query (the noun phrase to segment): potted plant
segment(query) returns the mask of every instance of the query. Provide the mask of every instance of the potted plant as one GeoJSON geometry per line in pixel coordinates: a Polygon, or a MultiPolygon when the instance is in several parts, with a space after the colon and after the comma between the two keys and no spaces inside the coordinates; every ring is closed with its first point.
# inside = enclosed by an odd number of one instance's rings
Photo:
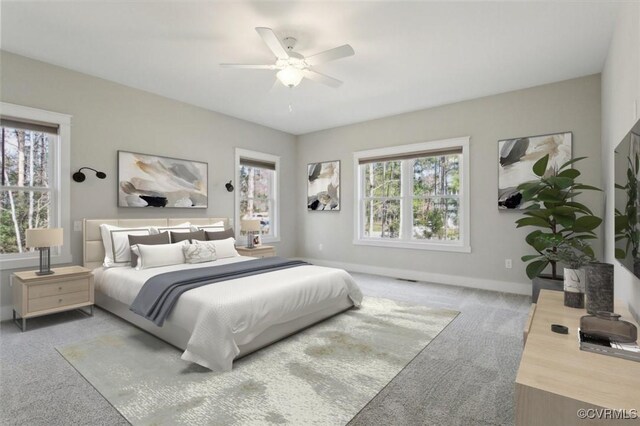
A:
{"type": "Polygon", "coordinates": [[[550,155],[546,155],[533,164],[533,172],[539,179],[521,184],[518,187],[527,206],[524,211],[525,217],[516,221],[518,228],[528,226],[539,228],[526,235],[526,241],[537,253],[523,256],[521,261],[528,262],[526,270],[527,276],[533,280],[533,300],[535,304],[540,288],[547,288],[559,290],[563,289],[562,277],[558,275],[558,248],[567,244],[586,255],[593,257],[593,251],[587,240],[596,238],[595,229],[602,223],[602,219],[598,217],[585,205],[572,199],[586,190],[601,191],[598,188],[575,181],[581,175],[580,171],[569,166],[587,157],[573,159],[556,168],[547,169],[550,155]],[[551,265],[551,276],[542,276],[543,271],[551,265]]]}
{"type": "Polygon", "coordinates": [[[584,308],[585,294],[585,272],[582,268],[588,264],[595,261],[591,248],[584,240],[578,239],[565,241],[559,244],[555,253],[550,254],[550,259],[564,265],[563,275],[564,301],[565,306],[576,308],[584,308]]]}

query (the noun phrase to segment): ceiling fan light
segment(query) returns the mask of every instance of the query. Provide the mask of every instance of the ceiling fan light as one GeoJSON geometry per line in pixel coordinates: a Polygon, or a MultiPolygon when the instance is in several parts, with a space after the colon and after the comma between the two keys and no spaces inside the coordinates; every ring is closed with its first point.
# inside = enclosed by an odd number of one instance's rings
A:
{"type": "Polygon", "coordinates": [[[300,84],[300,83],[303,78],[303,74],[302,70],[292,66],[288,66],[278,72],[277,75],[278,80],[283,84],[288,87],[294,87],[300,84]]]}

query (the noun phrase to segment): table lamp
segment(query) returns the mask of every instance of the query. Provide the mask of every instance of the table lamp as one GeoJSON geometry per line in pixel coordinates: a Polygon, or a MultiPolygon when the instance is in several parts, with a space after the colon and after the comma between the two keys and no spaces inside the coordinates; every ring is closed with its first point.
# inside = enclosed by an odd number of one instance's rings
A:
{"type": "Polygon", "coordinates": [[[241,230],[245,232],[247,236],[247,248],[254,248],[253,237],[256,232],[260,232],[261,228],[260,224],[260,220],[241,220],[241,230]]]}
{"type": "Polygon", "coordinates": [[[50,268],[50,247],[59,246],[63,244],[63,228],[39,228],[35,229],[26,229],[26,247],[31,248],[37,248],[40,253],[40,270],[35,274],[40,275],[49,275],[55,273],[50,268]]]}

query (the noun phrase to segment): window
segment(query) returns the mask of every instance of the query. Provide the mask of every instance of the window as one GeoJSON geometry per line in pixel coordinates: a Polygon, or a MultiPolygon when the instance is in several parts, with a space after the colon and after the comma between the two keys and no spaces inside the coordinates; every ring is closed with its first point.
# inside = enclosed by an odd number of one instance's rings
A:
{"type": "MultiPolygon", "coordinates": [[[[2,103],[2,114],[0,118],[0,263],[5,267],[25,267],[37,265],[37,252],[25,246],[26,230],[32,228],[59,227],[68,228],[69,218],[68,195],[68,178],[65,184],[61,184],[61,172],[63,168],[68,170],[69,156],[68,140],[69,136],[69,116],[10,104],[2,103]]],[[[71,262],[69,243],[62,247],[52,248],[52,263],[71,262]]],[[[65,242],[69,237],[68,229],[65,229],[65,242]]]]}
{"type": "Polygon", "coordinates": [[[395,247],[469,252],[468,181],[468,138],[453,139],[358,152],[354,154],[354,168],[356,172],[356,191],[359,200],[356,215],[355,244],[387,246],[395,247]]]}
{"type": "Polygon", "coordinates": [[[250,219],[260,220],[262,238],[263,242],[279,241],[278,226],[278,212],[277,183],[279,163],[279,157],[267,154],[240,149],[236,149],[237,184],[236,193],[236,232],[240,240],[246,238],[240,227],[241,220],[250,219]]]}

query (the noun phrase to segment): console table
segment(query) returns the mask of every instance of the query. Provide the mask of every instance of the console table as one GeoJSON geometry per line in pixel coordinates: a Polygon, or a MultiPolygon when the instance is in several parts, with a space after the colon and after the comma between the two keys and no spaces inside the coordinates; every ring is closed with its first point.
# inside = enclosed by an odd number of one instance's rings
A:
{"type": "MultiPolygon", "coordinates": [[[[587,315],[586,310],[564,307],[562,292],[542,290],[525,332],[526,340],[516,380],[516,425],[569,425],[616,424],[625,425],[640,424],[640,418],[622,420],[600,419],[584,420],[579,417],[579,409],[623,409],[629,412],[635,409],[640,417],[640,363],[604,355],[579,350],[578,332],[580,316],[587,315]],[[551,324],[561,324],[569,327],[569,335],[555,334],[550,330],[551,324]]],[[[626,307],[616,301],[615,311],[622,315],[622,319],[635,323],[626,307]]]]}

